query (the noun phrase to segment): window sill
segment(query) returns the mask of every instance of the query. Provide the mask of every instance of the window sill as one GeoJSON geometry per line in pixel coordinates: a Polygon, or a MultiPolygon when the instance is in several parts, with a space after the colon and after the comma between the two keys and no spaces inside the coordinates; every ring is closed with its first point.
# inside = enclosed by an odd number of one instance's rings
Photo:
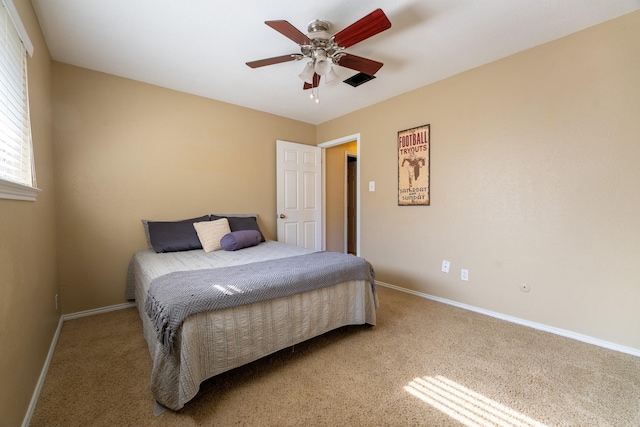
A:
{"type": "Polygon", "coordinates": [[[38,194],[41,190],[37,188],[31,187],[16,183],[0,179],[0,199],[22,200],[25,201],[35,201],[38,194]]]}

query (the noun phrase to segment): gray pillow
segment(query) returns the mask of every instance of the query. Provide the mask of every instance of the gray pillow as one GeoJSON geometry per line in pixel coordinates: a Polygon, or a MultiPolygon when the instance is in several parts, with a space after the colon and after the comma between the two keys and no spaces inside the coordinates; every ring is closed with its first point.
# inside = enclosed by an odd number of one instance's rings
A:
{"type": "Polygon", "coordinates": [[[242,230],[229,233],[222,237],[220,244],[225,251],[233,251],[257,245],[261,242],[262,236],[259,231],[253,230],[242,230]]]}
{"type": "Polygon", "coordinates": [[[156,253],[173,252],[199,249],[203,249],[193,224],[196,222],[209,221],[209,215],[195,218],[176,221],[142,221],[148,227],[149,240],[151,246],[156,253]]]}

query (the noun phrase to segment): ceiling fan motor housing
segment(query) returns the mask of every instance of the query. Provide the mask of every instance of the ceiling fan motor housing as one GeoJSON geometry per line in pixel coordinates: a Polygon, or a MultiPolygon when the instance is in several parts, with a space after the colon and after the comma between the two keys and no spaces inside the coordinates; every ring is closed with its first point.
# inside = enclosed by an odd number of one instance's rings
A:
{"type": "Polygon", "coordinates": [[[333,36],[328,33],[331,26],[330,22],[322,20],[316,19],[308,24],[307,30],[308,32],[308,37],[313,40],[315,38],[330,38],[333,36]]]}
{"type": "Polygon", "coordinates": [[[333,36],[329,31],[331,24],[327,21],[316,19],[308,24],[307,30],[308,32],[307,37],[311,40],[312,44],[310,45],[301,45],[301,51],[304,56],[314,59],[328,60],[335,64],[341,58],[340,51],[344,49],[340,47],[335,43],[333,36]]]}

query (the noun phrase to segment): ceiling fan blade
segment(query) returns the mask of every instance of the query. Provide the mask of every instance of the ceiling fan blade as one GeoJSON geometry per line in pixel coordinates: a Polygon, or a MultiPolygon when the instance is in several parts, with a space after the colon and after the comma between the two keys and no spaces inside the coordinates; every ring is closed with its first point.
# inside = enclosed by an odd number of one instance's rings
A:
{"type": "Polygon", "coordinates": [[[298,54],[288,54],[290,55],[285,55],[259,60],[248,62],[245,64],[252,68],[255,68],[291,61],[299,59],[300,55],[298,54]]]}
{"type": "Polygon", "coordinates": [[[335,34],[334,39],[337,44],[342,47],[347,48],[355,44],[390,28],[392,24],[381,9],[376,9],[376,10],[335,34]]]}
{"type": "Polygon", "coordinates": [[[320,82],[321,76],[315,73],[314,72],[313,80],[313,84],[311,84],[307,82],[305,82],[303,86],[303,90],[311,89],[319,86],[320,82]]]}
{"type": "Polygon", "coordinates": [[[310,39],[306,35],[300,31],[287,21],[283,20],[277,20],[273,21],[264,21],[267,25],[279,32],[299,45],[307,45],[312,43],[310,39]]]}
{"type": "Polygon", "coordinates": [[[373,76],[383,65],[383,63],[365,58],[350,54],[347,53],[338,60],[337,65],[361,72],[365,74],[373,76]]]}

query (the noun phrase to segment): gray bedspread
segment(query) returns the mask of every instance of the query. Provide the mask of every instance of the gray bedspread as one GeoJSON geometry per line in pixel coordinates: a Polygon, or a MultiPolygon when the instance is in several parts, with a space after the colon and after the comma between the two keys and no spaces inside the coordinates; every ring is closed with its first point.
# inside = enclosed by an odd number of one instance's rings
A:
{"type": "Polygon", "coordinates": [[[371,264],[364,259],[355,256],[332,252],[316,252],[298,256],[251,263],[237,266],[190,271],[180,271],[167,274],[157,278],[150,285],[145,304],[145,310],[151,320],[158,338],[168,353],[172,353],[176,334],[185,319],[190,315],[284,297],[315,289],[332,286],[342,282],[353,280],[366,280],[374,287],[374,272],[371,264]]]}

